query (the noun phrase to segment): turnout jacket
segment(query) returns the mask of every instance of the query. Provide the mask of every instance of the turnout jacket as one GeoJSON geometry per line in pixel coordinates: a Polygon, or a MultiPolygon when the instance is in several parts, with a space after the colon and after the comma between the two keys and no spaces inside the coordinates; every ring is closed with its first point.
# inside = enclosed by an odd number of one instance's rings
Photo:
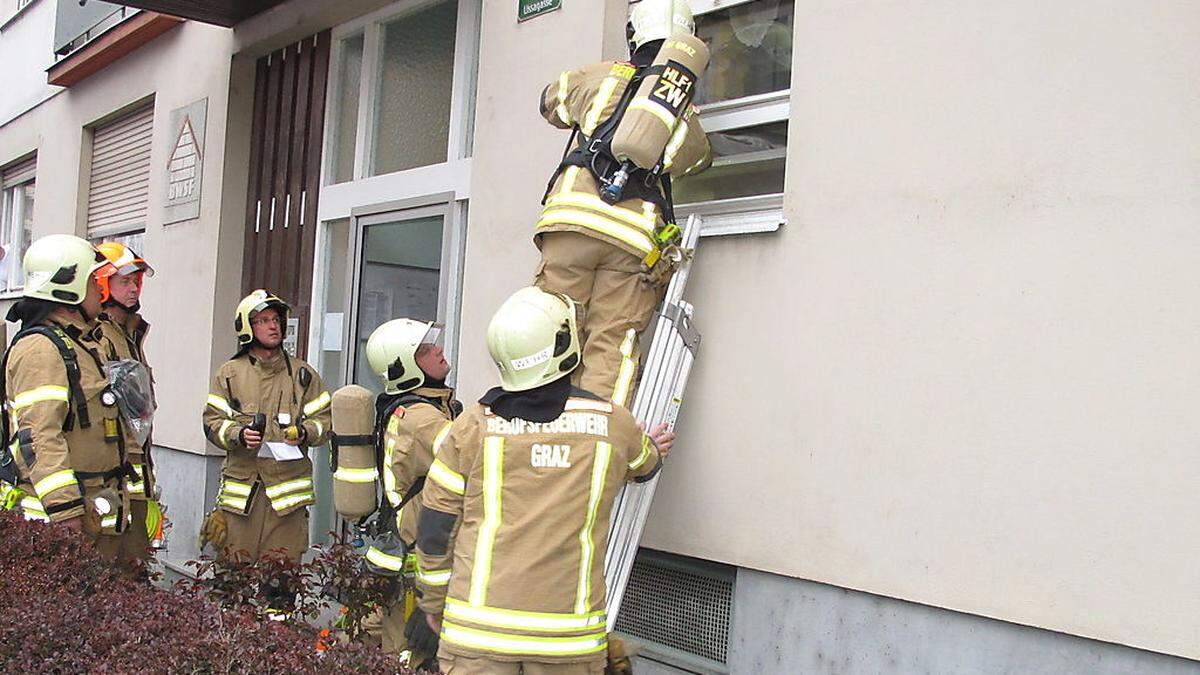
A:
{"type": "MultiPolygon", "coordinates": [[[[554,181],[537,225],[535,241],[545,232],[574,231],[601,239],[625,250],[653,266],[661,254],[653,235],[663,224],[663,214],[654,203],[633,198],[610,205],[600,198],[597,182],[589,169],[570,165],[554,181]]],[[[590,139],[600,126],[613,115],[635,72],[635,67],[627,62],[606,61],[575,70],[565,71],[543,91],[540,108],[543,117],[552,125],[561,129],[578,129],[583,138],[590,139]]],[[[711,165],[711,148],[698,119],[698,110],[693,104],[685,114],[682,123],[678,124],[664,154],[665,172],[675,178],[701,171],[711,165]]]]}
{"type": "Polygon", "coordinates": [[[606,589],[603,571],[611,510],[619,489],[628,480],[648,480],[661,466],[658,451],[626,409],[575,389],[557,420],[538,424],[518,418],[506,420],[481,403],[455,420],[431,466],[425,490],[418,539],[420,606],[427,614],[443,615],[441,647],[453,654],[503,660],[590,661],[606,649],[606,589]],[[448,584],[438,585],[426,580],[436,574],[450,572],[448,584]]]}
{"type": "MultiPolygon", "coordinates": [[[[102,353],[106,361],[133,360],[141,363],[150,369],[144,350],[144,342],[150,326],[138,313],[131,313],[125,324],[120,323],[107,313],[102,313],[97,322],[102,353]]],[[[152,442],[148,439],[143,446],[139,446],[132,434],[126,434],[125,445],[129,461],[138,479],[129,486],[131,499],[143,501],[153,497],[155,482],[152,459],[150,455],[152,442]]]]}
{"type": "MultiPolygon", "coordinates": [[[[403,395],[407,397],[417,396],[425,400],[397,407],[389,418],[383,433],[383,461],[385,468],[383,479],[385,494],[393,507],[398,507],[415,483],[426,476],[442,442],[448,433],[455,414],[453,389],[422,387],[403,395]]],[[[416,542],[420,500],[414,497],[397,514],[397,533],[409,548],[416,542]]]]}
{"type": "Polygon", "coordinates": [[[120,415],[103,370],[99,328],[73,313],[52,315],[38,324],[55,330],[73,354],[78,367],[79,392],[73,395],[66,362],[51,338],[37,333],[23,337],[10,348],[6,368],[7,405],[15,438],[11,448],[21,475],[22,509],[27,518],[58,521],[84,516],[88,533],[119,534],[129,522],[128,483],[133,474],[127,463],[120,415]],[[108,496],[108,508],[97,508],[95,498],[102,489],[108,496]]]}
{"type": "Polygon", "coordinates": [[[203,414],[204,430],[209,441],[226,451],[217,507],[232,513],[248,514],[254,492],[263,489],[277,515],[284,515],[315,502],[309,447],[323,444],[331,427],[330,395],[314,367],[279,350],[266,360],[259,360],[246,351],[222,365],[214,376],[203,414]],[[284,443],[284,429],[290,424],[300,424],[304,433],[299,448],[304,456],[300,459],[284,461],[274,459],[267,448],[267,442],[284,443]],[[263,444],[258,450],[249,450],[241,441],[241,431],[252,424],[257,412],[266,416],[263,444]]]}

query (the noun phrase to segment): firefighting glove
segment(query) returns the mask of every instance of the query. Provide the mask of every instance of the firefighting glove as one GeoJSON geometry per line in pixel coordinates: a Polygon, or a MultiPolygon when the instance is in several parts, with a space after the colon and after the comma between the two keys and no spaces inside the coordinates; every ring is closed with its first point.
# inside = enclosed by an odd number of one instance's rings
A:
{"type": "Polygon", "coordinates": [[[290,425],[284,429],[284,435],[286,440],[290,442],[297,443],[301,441],[306,434],[304,428],[298,425],[290,425]]]}
{"type": "Polygon", "coordinates": [[[202,526],[200,537],[200,548],[203,549],[206,544],[211,544],[215,550],[219,551],[223,549],[227,543],[228,527],[224,512],[219,509],[214,509],[206,518],[202,526]]]}
{"type": "Polygon", "coordinates": [[[409,647],[413,652],[423,654],[436,654],[438,649],[439,637],[430,627],[426,619],[426,613],[417,607],[407,620],[404,633],[409,647]]]}
{"type": "Polygon", "coordinates": [[[625,643],[620,639],[615,636],[610,634],[608,637],[608,642],[607,661],[605,669],[605,675],[633,675],[631,659],[631,654],[627,649],[625,643]]]}

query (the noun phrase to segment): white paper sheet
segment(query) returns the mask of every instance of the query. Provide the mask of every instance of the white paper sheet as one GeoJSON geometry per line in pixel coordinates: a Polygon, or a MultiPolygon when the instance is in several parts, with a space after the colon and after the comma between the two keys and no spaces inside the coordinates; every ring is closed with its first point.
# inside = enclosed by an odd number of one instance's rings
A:
{"type": "Polygon", "coordinates": [[[258,455],[260,457],[272,457],[278,461],[288,461],[302,459],[304,455],[299,447],[290,445],[282,442],[268,442],[263,444],[258,455]]]}

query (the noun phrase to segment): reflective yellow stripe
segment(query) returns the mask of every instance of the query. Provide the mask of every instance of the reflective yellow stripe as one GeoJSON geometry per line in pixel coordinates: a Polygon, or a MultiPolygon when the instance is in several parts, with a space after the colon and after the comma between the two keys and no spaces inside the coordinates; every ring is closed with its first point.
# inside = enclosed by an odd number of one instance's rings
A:
{"type": "Polygon", "coordinates": [[[306,490],[312,491],[313,483],[311,478],[301,478],[266,487],[266,494],[273,500],[278,497],[291,493],[306,490]]]}
{"type": "Polygon", "coordinates": [[[575,632],[598,629],[606,624],[606,614],[603,610],[587,613],[572,614],[562,613],[543,613],[472,606],[452,598],[447,598],[445,608],[445,617],[498,628],[519,629],[541,632],[575,632]]]}
{"type": "Polygon", "coordinates": [[[135,483],[129,483],[128,488],[131,492],[145,494],[145,484],[142,482],[137,482],[135,483]]]}
{"type": "Polygon", "coordinates": [[[584,192],[571,192],[561,191],[550,198],[547,202],[546,210],[558,207],[571,206],[583,208],[596,212],[634,227],[649,235],[655,231],[658,220],[654,211],[655,207],[652,202],[645,202],[646,209],[640,214],[635,211],[606,203],[598,197],[584,192]]]}
{"type": "Polygon", "coordinates": [[[591,137],[599,124],[600,118],[620,81],[615,77],[611,75],[604,79],[592,103],[590,110],[586,115],[584,124],[581,130],[585,135],[591,137]]]}
{"type": "Polygon", "coordinates": [[[565,71],[560,75],[556,97],[557,104],[556,111],[559,118],[565,125],[570,126],[572,123],[569,112],[565,104],[568,95],[569,87],[569,73],[565,71]]]}
{"type": "Polygon", "coordinates": [[[663,165],[665,169],[669,169],[673,164],[675,158],[687,139],[689,127],[685,119],[679,121],[664,152],[663,165]]]}
{"type": "Polygon", "coordinates": [[[498,653],[525,655],[565,656],[590,654],[604,651],[607,647],[606,634],[602,632],[576,637],[528,637],[467,628],[445,621],[443,625],[441,636],[444,641],[466,647],[498,653]]]}
{"type": "Polygon", "coordinates": [[[494,543],[502,518],[502,502],[501,497],[503,477],[503,465],[505,438],[496,436],[491,436],[484,439],[483,458],[483,482],[484,516],[480,526],[474,556],[469,596],[470,604],[478,606],[486,604],[487,588],[490,578],[494,543]]]}
{"type": "Polygon", "coordinates": [[[319,412],[325,408],[330,404],[331,400],[330,394],[327,392],[322,392],[317,398],[306,404],[303,408],[303,415],[308,416],[313,415],[319,412]]]}
{"type": "Polygon", "coordinates": [[[388,554],[372,546],[369,549],[365,557],[370,562],[378,567],[396,572],[400,572],[404,567],[404,558],[388,554]]]}
{"type": "Polygon", "coordinates": [[[104,529],[115,529],[117,525],[118,521],[118,517],[114,514],[109,516],[102,518],[101,523],[101,527],[104,529]]]}
{"type": "Polygon", "coordinates": [[[424,570],[418,561],[416,564],[416,574],[418,581],[426,585],[433,586],[443,586],[448,585],[451,575],[451,570],[424,570]]]}
{"type": "Polygon", "coordinates": [[[316,436],[318,437],[324,434],[324,426],[320,421],[316,420],[309,420],[316,428],[316,436]]]}
{"type": "Polygon", "coordinates": [[[234,415],[234,411],[226,399],[215,394],[209,394],[207,398],[207,404],[212,407],[213,407],[231,417],[234,415]]]}
{"type": "Polygon", "coordinates": [[[385,492],[393,506],[398,505],[402,498],[397,492],[396,480],[394,473],[391,468],[393,464],[394,455],[394,451],[396,440],[392,435],[396,432],[393,429],[389,434],[384,449],[383,465],[386,467],[383,473],[383,480],[385,492]]]}
{"type": "Polygon", "coordinates": [[[636,470],[642,466],[649,458],[654,450],[649,436],[643,434],[641,451],[638,457],[627,465],[630,470],[636,470]]]}
{"type": "Polygon", "coordinates": [[[584,526],[579,535],[581,550],[581,558],[575,610],[578,615],[590,610],[592,569],[595,547],[592,532],[595,526],[600,503],[604,493],[607,474],[612,452],[611,443],[601,440],[596,446],[596,451],[594,456],[587,513],[584,526]]]}
{"type": "Polygon", "coordinates": [[[55,472],[43,478],[34,484],[34,490],[41,499],[45,499],[47,495],[57,490],[72,486],[77,486],[78,482],[73,471],[68,469],[55,472]]]}
{"type": "Polygon", "coordinates": [[[242,496],[249,496],[254,485],[226,479],[222,481],[221,491],[227,494],[242,496]]]}
{"type": "Polygon", "coordinates": [[[629,109],[634,110],[641,110],[651,114],[665,125],[669,132],[673,129],[676,121],[674,116],[668,110],[646,98],[639,97],[630,102],[629,109]]]}
{"type": "Polygon", "coordinates": [[[312,503],[315,502],[315,496],[313,492],[308,492],[271,500],[271,504],[273,509],[277,511],[281,511],[296,505],[312,503]]]}
{"type": "Polygon", "coordinates": [[[610,219],[593,213],[571,209],[555,209],[547,208],[538,222],[537,227],[544,227],[562,224],[570,224],[588,228],[609,236],[629,245],[642,253],[649,254],[657,249],[648,235],[629,226],[614,222],[610,219]]]}
{"type": "Polygon", "coordinates": [[[628,330],[620,348],[622,359],[611,400],[620,405],[627,405],[636,371],[635,349],[636,345],[636,329],[628,330]]]}
{"type": "Polygon", "coordinates": [[[23,514],[27,520],[36,520],[49,522],[49,518],[41,502],[36,497],[26,496],[21,499],[20,506],[23,514]]]}
{"type": "Polygon", "coordinates": [[[225,420],[221,425],[218,431],[217,437],[221,444],[227,447],[229,442],[225,435],[234,424],[233,420],[225,420]]]}
{"type": "Polygon", "coordinates": [[[333,476],[335,480],[350,483],[373,483],[378,477],[378,472],[376,468],[347,468],[343,467],[337,469],[333,476]]]}
{"type": "Polygon", "coordinates": [[[446,422],[445,424],[437,434],[433,440],[432,453],[435,457],[439,453],[442,445],[449,433],[452,426],[452,422],[446,422]]]}
{"type": "Polygon", "coordinates": [[[226,506],[241,511],[245,511],[248,502],[248,498],[242,497],[224,495],[219,498],[218,503],[219,505],[226,506]]]}
{"type": "Polygon", "coordinates": [[[69,396],[68,388],[56,385],[47,385],[17,394],[12,403],[13,410],[19,410],[39,402],[48,401],[54,401],[69,402],[69,396]]]}
{"type": "Polygon", "coordinates": [[[573,192],[575,182],[582,167],[572,166],[567,169],[561,185],[561,191],[564,193],[568,193],[573,192]]]}
{"type": "Polygon", "coordinates": [[[430,467],[428,477],[443,487],[450,491],[460,495],[465,494],[465,478],[460,474],[452,470],[440,460],[435,460],[430,467]]]}

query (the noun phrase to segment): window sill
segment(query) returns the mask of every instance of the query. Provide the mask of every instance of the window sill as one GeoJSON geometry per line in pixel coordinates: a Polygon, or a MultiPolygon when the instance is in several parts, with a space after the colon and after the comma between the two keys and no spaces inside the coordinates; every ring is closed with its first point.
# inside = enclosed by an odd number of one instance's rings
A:
{"type": "Polygon", "coordinates": [[[681,205],[676,208],[678,221],[683,222],[689,216],[693,214],[699,215],[703,221],[701,237],[767,233],[778,231],[786,222],[783,210],[783,194],[767,195],[681,205]]]}
{"type": "Polygon", "coordinates": [[[12,301],[21,299],[23,297],[22,293],[23,289],[18,288],[11,290],[0,290],[0,302],[7,301],[12,301]]]}
{"type": "Polygon", "coordinates": [[[0,33],[5,30],[30,10],[30,8],[37,4],[38,0],[33,0],[15,11],[15,13],[2,23],[0,23],[0,33]]]}

